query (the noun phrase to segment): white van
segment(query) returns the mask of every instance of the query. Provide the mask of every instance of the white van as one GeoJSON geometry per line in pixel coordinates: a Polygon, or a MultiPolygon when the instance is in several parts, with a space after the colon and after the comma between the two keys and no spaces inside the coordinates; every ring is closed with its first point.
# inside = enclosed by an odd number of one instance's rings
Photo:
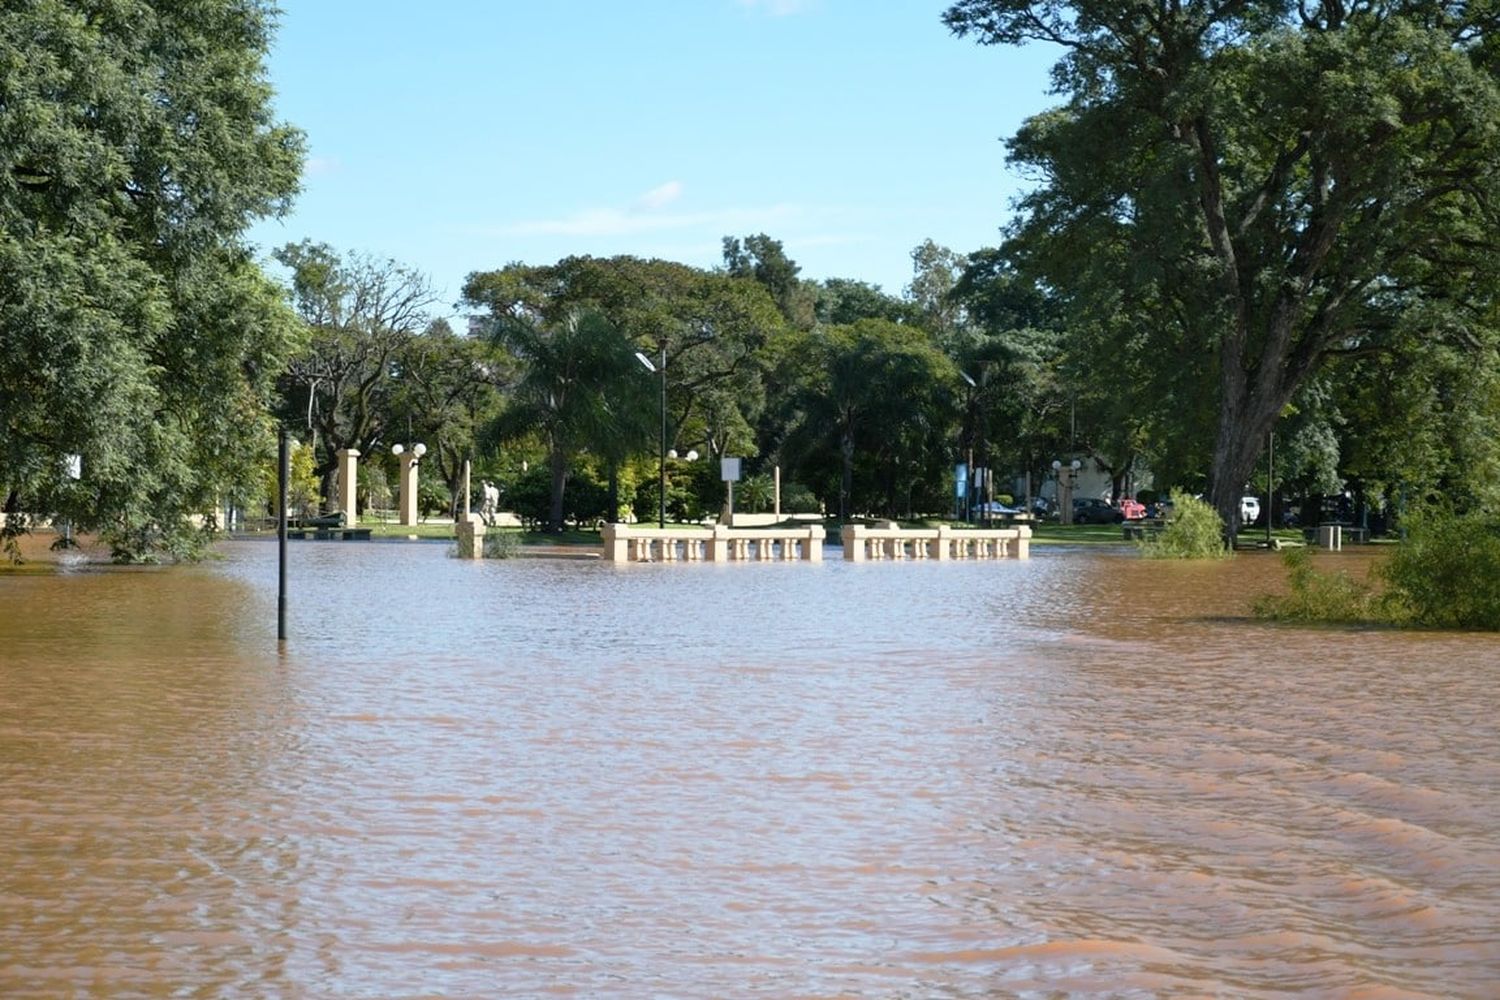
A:
{"type": "Polygon", "coordinates": [[[1241,520],[1242,524],[1250,524],[1257,520],[1260,514],[1260,503],[1256,496],[1242,496],[1240,507],[1241,520]]]}

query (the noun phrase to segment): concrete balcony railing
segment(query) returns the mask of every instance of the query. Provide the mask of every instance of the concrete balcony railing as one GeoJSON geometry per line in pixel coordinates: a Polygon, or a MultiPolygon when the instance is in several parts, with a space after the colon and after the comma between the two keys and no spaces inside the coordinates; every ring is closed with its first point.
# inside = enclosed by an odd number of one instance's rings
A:
{"type": "Polygon", "coordinates": [[[802,561],[821,562],[826,533],[821,525],[786,528],[733,529],[723,525],[697,529],[664,529],[623,524],[605,524],[602,529],[604,561],[613,562],[655,562],[802,561]]]}
{"type": "Polygon", "coordinates": [[[1026,526],[998,529],[971,529],[942,526],[931,529],[916,529],[847,525],[841,530],[845,561],[904,560],[1028,559],[1031,528],[1026,526]]]}

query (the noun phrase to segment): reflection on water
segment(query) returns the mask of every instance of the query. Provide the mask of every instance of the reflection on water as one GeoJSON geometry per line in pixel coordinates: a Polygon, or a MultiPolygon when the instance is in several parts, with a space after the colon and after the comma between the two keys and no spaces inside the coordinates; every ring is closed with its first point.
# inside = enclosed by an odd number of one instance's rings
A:
{"type": "Polygon", "coordinates": [[[573,561],[456,562],[438,544],[294,545],[292,643],[275,651],[275,546],[240,542],[216,565],[167,571],[0,578],[0,995],[485,996],[782,996],[1225,995],[1492,996],[1500,979],[1500,648],[1491,637],[1283,629],[1244,620],[1246,600],[1281,576],[1273,560],[1248,556],[1227,565],[1160,565],[1120,555],[1039,551],[1030,563],[613,566],[573,561]]]}

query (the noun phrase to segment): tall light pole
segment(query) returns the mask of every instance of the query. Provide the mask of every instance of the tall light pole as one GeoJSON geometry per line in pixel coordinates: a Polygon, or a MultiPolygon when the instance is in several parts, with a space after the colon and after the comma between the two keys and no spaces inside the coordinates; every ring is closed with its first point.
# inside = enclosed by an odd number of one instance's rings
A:
{"type": "Polygon", "coordinates": [[[666,394],[666,349],[664,341],[661,346],[659,364],[654,364],[648,356],[641,352],[636,352],[636,357],[648,371],[659,374],[660,386],[660,436],[659,459],[659,528],[664,528],[665,518],[666,470],[667,446],[666,394]]]}
{"type": "Polygon", "coordinates": [[[974,392],[977,388],[977,383],[968,373],[960,369],[958,374],[969,387],[965,418],[968,434],[969,446],[966,453],[959,456],[965,461],[965,490],[961,512],[966,522],[972,523],[972,498],[975,486],[975,471],[973,463],[973,425],[972,421],[973,413],[974,392]]]}

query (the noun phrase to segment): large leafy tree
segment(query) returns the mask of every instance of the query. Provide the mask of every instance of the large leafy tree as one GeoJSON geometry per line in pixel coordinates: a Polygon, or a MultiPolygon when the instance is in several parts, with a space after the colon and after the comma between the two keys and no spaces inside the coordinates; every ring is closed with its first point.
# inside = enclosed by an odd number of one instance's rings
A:
{"type": "Polygon", "coordinates": [[[229,493],[249,488],[256,451],[267,441],[266,409],[276,374],[295,337],[295,326],[241,241],[253,219],[282,210],[296,190],[302,146],[299,133],[274,121],[263,64],[272,25],[272,6],[257,0],[79,0],[9,0],[0,14],[0,491],[8,539],[26,528],[26,514],[59,516],[104,535],[120,558],[144,558],[161,551],[190,555],[201,538],[189,521],[229,493]],[[67,476],[68,455],[81,455],[81,479],[67,476]]]}
{"type": "Polygon", "coordinates": [[[924,329],[867,318],[846,327],[826,327],[798,335],[782,352],[783,366],[794,370],[783,376],[792,389],[789,405],[794,415],[784,449],[805,481],[822,480],[819,469],[838,468],[837,482],[822,481],[826,491],[837,494],[840,520],[857,511],[880,511],[890,516],[934,509],[944,503],[935,485],[945,481],[943,471],[951,451],[949,436],[955,414],[957,371],[924,329]]]}
{"type": "Polygon", "coordinates": [[[1012,159],[1041,178],[1013,234],[1047,282],[1076,296],[1075,307],[1101,309],[1123,294],[1151,320],[1136,329],[1170,365],[1175,339],[1192,345],[1191,371],[1211,385],[1215,412],[1207,437],[1209,497],[1234,531],[1238,497],[1281,410],[1314,375],[1339,359],[1400,351],[1408,344],[1488,342],[1489,318],[1500,260],[1496,208],[1500,203],[1500,91],[1494,78],[1496,40],[1491,5],[1436,2],[1237,0],[959,0],[944,15],[952,30],[988,43],[1048,42],[1062,49],[1053,80],[1066,103],[1029,121],[1010,143],[1012,159]]]}
{"type": "MultiPolygon", "coordinates": [[[[668,376],[668,446],[676,449],[699,448],[707,455],[741,452],[755,447],[751,428],[764,400],[761,352],[769,337],[782,328],[783,320],[768,290],[756,280],[700,270],[678,263],[625,256],[604,258],[578,256],[540,267],[515,265],[496,271],[471,274],[463,290],[466,303],[484,310],[489,319],[518,318],[553,326],[582,311],[595,311],[654,360],[666,356],[668,376]]],[[[645,370],[637,366],[638,377],[647,378],[645,370]]]]}
{"type": "Polygon", "coordinates": [[[289,270],[294,303],[310,334],[305,348],[292,358],[283,377],[283,417],[290,426],[304,426],[314,441],[317,457],[315,471],[324,485],[324,496],[330,495],[339,449],[354,448],[367,453],[399,431],[403,441],[418,429],[406,421],[393,428],[400,359],[429,324],[428,310],[437,300],[426,275],[393,261],[354,253],[342,254],[325,244],[305,241],[278,248],[274,257],[289,270]]]}

